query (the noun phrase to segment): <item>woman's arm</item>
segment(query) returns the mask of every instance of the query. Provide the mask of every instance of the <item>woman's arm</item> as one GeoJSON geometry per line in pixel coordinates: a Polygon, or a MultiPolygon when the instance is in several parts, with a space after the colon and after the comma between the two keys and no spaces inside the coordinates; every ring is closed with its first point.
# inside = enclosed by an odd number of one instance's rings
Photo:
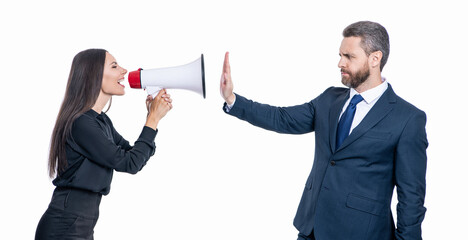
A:
{"type": "Polygon", "coordinates": [[[124,172],[135,173],[141,169],[155,152],[155,148],[154,140],[157,133],[157,125],[160,119],[172,108],[170,96],[166,94],[165,90],[161,90],[155,99],[151,101],[150,107],[150,111],[147,118],[147,124],[143,129],[139,137],[132,148],[127,141],[116,132],[111,123],[107,125],[92,116],[84,115],[78,118],[74,123],[72,129],[72,142],[79,146],[78,151],[91,161],[103,166],[124,172]],[[117,136],[117,140],[112,138],[117,136]]]}

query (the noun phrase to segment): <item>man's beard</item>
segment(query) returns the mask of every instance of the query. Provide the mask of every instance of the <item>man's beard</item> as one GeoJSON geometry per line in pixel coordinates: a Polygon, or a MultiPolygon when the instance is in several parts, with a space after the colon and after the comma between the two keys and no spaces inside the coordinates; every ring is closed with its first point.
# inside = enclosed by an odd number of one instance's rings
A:
{"type": "Polygon", "coordinates": [[[344,72],[348,74],[348,77],[342,76],[342,83],[346,86],[354,89],[358,87],[367,80],[370,74],[369,67],[366,65],[368,64],[364,64],[363,68],[354,73],[353,73],[343,70],[340,71],[344,72]]]}

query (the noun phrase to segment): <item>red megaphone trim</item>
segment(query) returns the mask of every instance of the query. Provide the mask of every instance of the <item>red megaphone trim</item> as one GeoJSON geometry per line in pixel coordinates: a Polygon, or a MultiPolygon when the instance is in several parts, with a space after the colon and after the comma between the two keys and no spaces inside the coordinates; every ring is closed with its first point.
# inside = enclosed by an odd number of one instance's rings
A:
{"type": "Polygon", "coordinates": [[[128,76],[128,78],[129,84],[131,88],[136,88],[141,89],[141,70],[143,70],[144,69],[140,68],[138,70],[130,72],[128,76]]]}

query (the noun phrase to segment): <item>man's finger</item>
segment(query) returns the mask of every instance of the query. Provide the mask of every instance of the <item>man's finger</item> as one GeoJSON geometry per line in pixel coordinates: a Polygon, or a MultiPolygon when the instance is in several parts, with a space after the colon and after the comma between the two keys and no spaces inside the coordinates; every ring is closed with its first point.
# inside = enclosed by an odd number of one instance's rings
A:
{"type": "Polygon", "coordinates": [[[230,74],[230,70],[229,57],[229,52],[227,52],[226,51],[225,56],[223,67],[223,72],[230,74]]]}

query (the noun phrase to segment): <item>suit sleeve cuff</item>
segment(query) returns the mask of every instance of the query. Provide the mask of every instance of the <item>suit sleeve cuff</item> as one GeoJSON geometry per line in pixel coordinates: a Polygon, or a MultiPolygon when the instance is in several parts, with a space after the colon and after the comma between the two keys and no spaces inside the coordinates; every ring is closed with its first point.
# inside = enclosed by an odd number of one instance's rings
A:
{"type": "Polygon", "coordinates": [[[230,111],[234,106],[236,102],[237,96],[238,95],[234,93],[235,98],[232,104],[227,104],[225,101],[223,108],[223,110],[227,113],[231,112],[230,111]]]}

